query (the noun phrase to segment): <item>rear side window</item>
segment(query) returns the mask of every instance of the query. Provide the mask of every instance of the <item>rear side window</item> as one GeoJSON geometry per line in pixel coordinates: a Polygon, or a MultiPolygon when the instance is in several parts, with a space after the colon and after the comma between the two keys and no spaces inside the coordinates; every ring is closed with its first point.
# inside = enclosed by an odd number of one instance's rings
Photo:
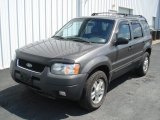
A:
{"type": "Polygon", "coordinates": [[[124,38],[130,40],[131,38],[130,28],[129,24],[120,24],[119,27],[118,38],[124,38]]]}
{"type": "Polygon", "coordinates": [[[148,23],[144,20],[141,21],[143,31],[144,33],[144,35],[150,35],[150,31],[148,23]]]}
{"type": "Polygon", "coordinates": [[[136,22],[134,22],[131,24],[133,33],[133,38],[135,39],[139,38],[143,36],[142,29],[140,23],[136,22]]]}

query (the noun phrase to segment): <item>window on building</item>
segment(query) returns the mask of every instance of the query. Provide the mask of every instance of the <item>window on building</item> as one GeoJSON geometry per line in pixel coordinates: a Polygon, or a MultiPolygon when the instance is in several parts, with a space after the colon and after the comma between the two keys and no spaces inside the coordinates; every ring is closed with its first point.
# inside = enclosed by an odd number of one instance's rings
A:
{"type": "Polygon", "coordinates": [[[142,29],[140,23],[136,22],[134,24],[134,22],[131,24],[133,33],[133,38],[135,39],[139,38],[143,36],[142,29]]]}
{"type": "Polygon", "coordinates": [[[119,7],[118,10],[118,12],[124,14],[128,14],[132,15],[133,13],[133,9],[131,9],[123,7],[119,7]]]}

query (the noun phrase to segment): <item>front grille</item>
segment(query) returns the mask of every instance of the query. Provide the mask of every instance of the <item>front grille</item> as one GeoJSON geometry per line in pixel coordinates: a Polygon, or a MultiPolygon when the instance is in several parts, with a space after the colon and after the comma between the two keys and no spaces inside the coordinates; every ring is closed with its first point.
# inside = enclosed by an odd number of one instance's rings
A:
{"type": "Polygon", "coordinates": [[[23,68],[33,71],[38,72],[42,72],[44,70],[45,66],[46,65],[44,65],[37,63],[29,61],[24,60],[22,59],[18,59],[17,61],[17,65],[23,68]]]}

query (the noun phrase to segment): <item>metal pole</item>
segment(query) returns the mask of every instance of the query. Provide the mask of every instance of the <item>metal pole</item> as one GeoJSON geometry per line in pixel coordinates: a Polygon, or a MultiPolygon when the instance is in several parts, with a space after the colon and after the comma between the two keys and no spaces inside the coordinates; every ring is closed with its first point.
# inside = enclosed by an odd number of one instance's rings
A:
{"type": "Polygon", "coordinates": [[[76,9],[77,7],[76,13],[77,17],[83,16],[82,15],[82,0],[76,0],[76,9]]]}
{"type": "Polygon", "coordinates": [[[158,33],[157,39],[160,39],[160,0],[159,3],[158,8],[159,6],[158,10],[159,9],[157,12],[158,16],[158,26],[157,35],[158,33]],[[158,11],[159,11],[159,12],[158,13],[158,11]]]}
{"type": "Polygon", "coordinates": [[[4,67],[3,58],[3,53],[2,44],[2,40],[1,27],[1,3],[0,5],[0,44],[1,54],[0,58],[1,56],[1,61],[2,69],[4,67]]]}
{"type": "Polygon", "coordinates": [[[8,9],[8,22],[9,36],[9,42],[10,56],[10,61],[12,58],[12,49],[11,40],[11,36],[10,23],[10,5],[9,0],[8,1],[8,7],[7,5],[8,9]]]}

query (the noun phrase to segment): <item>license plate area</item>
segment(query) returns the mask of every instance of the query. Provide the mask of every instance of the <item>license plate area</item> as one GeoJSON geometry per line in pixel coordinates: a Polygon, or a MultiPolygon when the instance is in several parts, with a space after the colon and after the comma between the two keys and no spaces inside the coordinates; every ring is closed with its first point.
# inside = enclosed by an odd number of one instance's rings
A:
{"type": "Polygon", "coordinates": [[[27,84],[32,85],[33,84],[32,77],[29,73],[19,72],[15,72],[15,76],[17,80],[18,78],[18,80],[27,84]]]}

